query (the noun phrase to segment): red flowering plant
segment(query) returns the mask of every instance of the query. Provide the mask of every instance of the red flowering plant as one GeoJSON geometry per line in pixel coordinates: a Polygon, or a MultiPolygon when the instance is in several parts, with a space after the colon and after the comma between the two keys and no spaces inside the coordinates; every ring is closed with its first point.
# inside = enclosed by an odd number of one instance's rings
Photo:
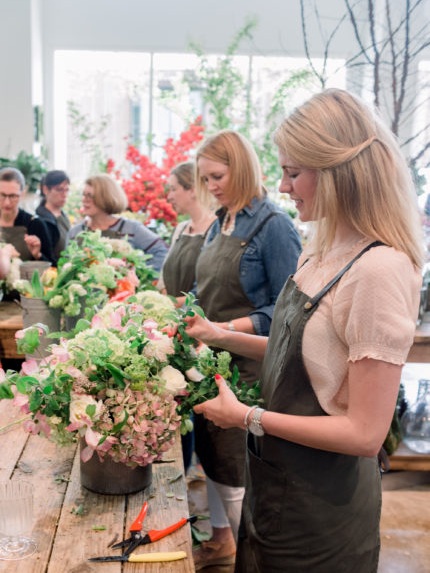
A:
{"type": "Polygon", "coordinates": [[[107,170],[118,179],[128,198],[130,211],[135,212],[142,212],[146,214],[146,222],[153,220],[175,224],[177,215],[172,206],[167,200],[167,193],[166,184],[171,169],[180,162],[189,160],[191,152],[203,137],[203,127],[201,123],[201,117],[198,117],[189,127],[186,131],[182,132],[177,140],[169,137],[163,147],[165,155],[160,166],[139,151],[136,146],[129,144],[126,151],[126,160],[129,165],[129,175],[125,176],[121,170],[115,168],[115,163],[110,159],[107,164],[107,170]]]}

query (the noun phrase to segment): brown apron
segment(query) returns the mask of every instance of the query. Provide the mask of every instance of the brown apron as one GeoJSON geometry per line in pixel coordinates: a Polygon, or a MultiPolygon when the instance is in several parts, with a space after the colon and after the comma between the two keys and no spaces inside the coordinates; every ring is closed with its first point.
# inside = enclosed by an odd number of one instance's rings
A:
{"type": "Polygon", "coordinates": [[[192,290],[195,282],[196,272],[196,262],[202,248],[205,239],[205,235],[185,235],[183,231],[171,248],[163,266],[163,278],[167,293],[172,296],[178,297],[184,292],[188,292],[192,290]]]}
{"type": "MultiPolygon", "coordinates": [[[[197,295],[198,301],[210,321],[225,322],[248,315],[255,307],[249,300],[240,283],[240,260],[248,244],[261,229],[268,219],[276,213],[272,213],[261,222],[247,238],[228,236],[220,233],[200,254],[196,267],[196,271],[198,290],[197,295]]],[[[216,426],[201,415],[195,415],[195,450],[206,473],[212,480],[229,486],[240,487],[244,486],[244,473],[246,448],[245,431],[238,428],[225,430],[216,426]]],[[[232,363],[238,366],[241,380],[253,382],[260,377],[261,362],[232,354],[232,363]]]]}
{"type": "MultiPolygon", "coordinates": [[[[368,458],[339,454],[311,448],[268,435],[257,439],[249,433],[246,472],[246,492],[244,500],[237,555],[235,573],[376,573],[379,553],[379,524],[381,504],[380,474],[376,457],[368,458]]],[[[381,243],[371,243],[313,298],[301,292],[290,276],[278,299],[274,314],[268,346],[262,368],[262,394],[266,408],[271,411],[306,416],[321,416],[326,415],[319,404],[302,360],[302,339],[305,325],[317,308],[318,302],[364,252],[381,243]]]]}
{"type": "Polygon", "coordinates": [[[0,240],[4,242],[12,244],[19,253],[22,261],[31,261],[35,259],[31,254],[25,242],[24,237],[28,232],[27,227],[23,226],[14,226],[10,227],[0,227],[0,240]]]}

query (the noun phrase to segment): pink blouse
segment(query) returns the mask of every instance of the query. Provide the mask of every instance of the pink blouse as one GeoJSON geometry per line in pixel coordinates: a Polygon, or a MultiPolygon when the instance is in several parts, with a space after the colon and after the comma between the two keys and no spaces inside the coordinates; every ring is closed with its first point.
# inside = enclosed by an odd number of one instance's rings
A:
{"type": "MultiPolygon", "coordinates": [[[[303,339],[303,354],[305,366],[321,406],[328,414],[335,415],[345,414],[348,404],[348,363],[365,358],[371,358],[399,365],[405,362],[414,337],[422,278],[420,273],[405,254],[389,247],[381,246],[371,249],[361,257],[332,289],[325,295],[305,328],[303,339]]],[[[298,269],[294,278],[300,289],[310,296],[314,296],[357,254],[369,243],[369,239],[364,239],[351,246],[342,246],[332,250],[321,261],[312,255],[304,266],[298,269]]],[[[304,249],[299,262],[299,267],[309,256],[304,249]]]]}

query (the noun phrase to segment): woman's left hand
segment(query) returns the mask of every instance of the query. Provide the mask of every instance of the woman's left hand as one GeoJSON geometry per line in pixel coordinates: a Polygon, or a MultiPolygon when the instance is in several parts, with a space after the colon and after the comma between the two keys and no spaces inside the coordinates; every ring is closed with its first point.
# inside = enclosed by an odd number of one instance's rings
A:
{"type": "Polygon", "coordinates": [[[194,407],[194,411],[198,414],[202,414],[206,418],[210,420],[216,425],[224,429],[236,427],[244,428],[244,418],[248,408],[247,406],[238,401],[234,394],[227,384],[223,377],[217,374],[215,380],[219,390],[219,395],[215,398],[207,401],[194,407]]]}

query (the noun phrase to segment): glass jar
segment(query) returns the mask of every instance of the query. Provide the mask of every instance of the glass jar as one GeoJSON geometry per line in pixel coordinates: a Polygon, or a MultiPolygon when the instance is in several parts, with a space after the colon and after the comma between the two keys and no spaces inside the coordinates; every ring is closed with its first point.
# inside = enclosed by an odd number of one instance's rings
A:
{"type": "Polygon", "coordinates": [[[404,442],[412,451],[423,454],[430,454],[430,380],[424,379],[419,380],[418,393],[416,402],[405,411],[401,419],[402,437],[404,442]]]}

